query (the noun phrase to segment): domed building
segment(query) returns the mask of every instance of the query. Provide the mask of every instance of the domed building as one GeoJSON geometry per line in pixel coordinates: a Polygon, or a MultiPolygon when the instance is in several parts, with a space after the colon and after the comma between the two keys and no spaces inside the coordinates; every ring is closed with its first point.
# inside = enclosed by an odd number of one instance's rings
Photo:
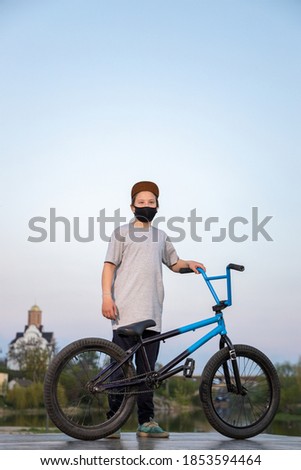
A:
{"type": "Polygon", "coordinates": [[[48,352],[49,361],[54,354],[55,346],[54,332],[44,332],[42,322],[42,312],[38,305],[33,305],[28,312],[28,322],[24,329],[24,332],[20,332],[16,333],[16,337],[9,344],[7,367],[12,370],[19,370],[19,364],[16,359],[18,356],[18,352],[27,347],[37,347],[48,352]]]}

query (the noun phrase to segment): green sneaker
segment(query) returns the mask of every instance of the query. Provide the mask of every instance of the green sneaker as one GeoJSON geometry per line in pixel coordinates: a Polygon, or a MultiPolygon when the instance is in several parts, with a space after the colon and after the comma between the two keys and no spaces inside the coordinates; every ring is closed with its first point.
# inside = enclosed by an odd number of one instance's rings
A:
{"type": "Polygon", "coordinates": [[[138,426],[137,433],[136,432],[137,437],[163,438],[167,438],[169,437],[169,433],[165,431],[154,421],[150,421],[138,426]]]}
{"type": "Polygon", "coordinates": [[[106,437],[108,439],[120,439],[121,434],[121,430],[119,428],[118,430],[111,434],[106,437]]]}

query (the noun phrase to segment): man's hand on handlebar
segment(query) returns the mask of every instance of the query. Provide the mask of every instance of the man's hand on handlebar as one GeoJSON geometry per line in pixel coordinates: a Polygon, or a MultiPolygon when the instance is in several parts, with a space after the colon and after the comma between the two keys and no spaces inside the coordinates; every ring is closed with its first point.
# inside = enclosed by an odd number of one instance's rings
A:
{"type": "Polygon", "coordinates": [[[196,274],[200,274],[200,273],[197,268],[201,268],[203,271],[207,271],[206,270],[205,266],[201,263],[197,261],[191,260],[185,260],[179,259],[172,267],[171,265],[171,270],[175,272],[193,272],[196,274]]]}

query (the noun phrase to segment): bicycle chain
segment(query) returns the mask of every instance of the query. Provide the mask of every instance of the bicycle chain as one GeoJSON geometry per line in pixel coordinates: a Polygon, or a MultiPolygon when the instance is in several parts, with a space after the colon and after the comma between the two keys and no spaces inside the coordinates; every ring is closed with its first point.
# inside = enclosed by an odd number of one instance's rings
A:
{"type": "MultiPolygon", "coordinates": [[[[151,391],[156,389],[160,387],[161,383],[160,385],[159,383],[157,387],[154,383],[154,385],[151,389],[151,387],[147,390],[140,390],[142,391],[134,390],[121,392],[115,391],[114,392],[106,390],[102,390],[100,393],[116,395],[137,395],[145,393],[149,393],[151,391]]],[[[126,382],[130,379],[129,378],[124,378],[126,379],[117,380],[119,381],[115,383],[121,384],[120,383],[126,382]]],[[[139,374],[132,377],[134,378],[137,379],[135,378],[145,377],[145,374],[139,374]]],[[[110,382],[110,384],[114,385],[114,382],[110,382]]]]}

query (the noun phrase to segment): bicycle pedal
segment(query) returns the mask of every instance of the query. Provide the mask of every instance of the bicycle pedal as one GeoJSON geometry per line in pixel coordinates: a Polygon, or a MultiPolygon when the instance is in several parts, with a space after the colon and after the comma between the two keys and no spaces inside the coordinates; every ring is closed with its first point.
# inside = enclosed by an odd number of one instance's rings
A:
{"type": "Polygon", "coordinates": [[[189,378],[191,378],[193,374],[195,367],[195,360],[190,358],[189,358],[187,359],[186,360],[183,369],[183,373],[184,377],[189,378]]]}

